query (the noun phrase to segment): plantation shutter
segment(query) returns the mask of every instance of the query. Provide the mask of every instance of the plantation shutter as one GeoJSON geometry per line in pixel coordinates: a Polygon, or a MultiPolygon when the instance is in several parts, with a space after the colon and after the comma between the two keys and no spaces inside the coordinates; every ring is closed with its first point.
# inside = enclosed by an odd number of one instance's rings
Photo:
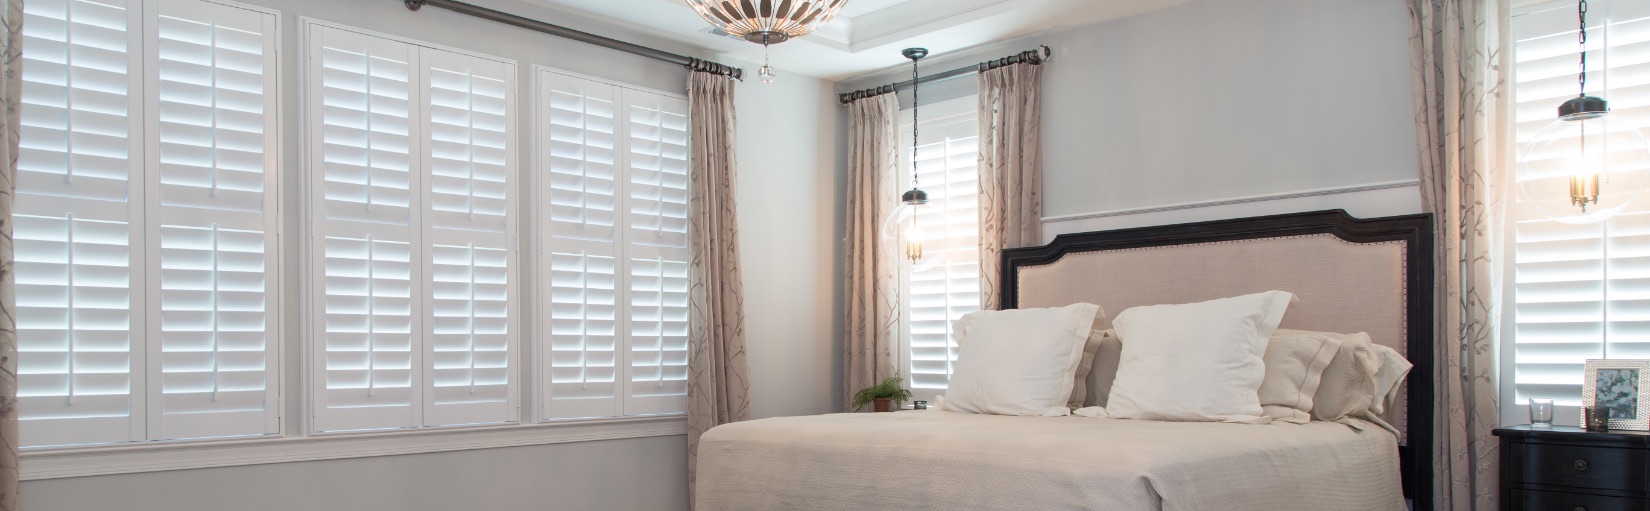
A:
{"type": "Polygon", "coordinates": [[[140,138],[141,102],[130,99],[141,89],[136,67],[139,19],[136,4],[118,0],[32,0],[25,5],[22,107],[14,226],[18,344],[18,410],[23,446],[124,442],[144,439],[142,350],[143,314],[134,309],[144,287],[141,222],[142,179],[140,138]]]}
{"type": "Polygon", "coordinates": [[[422,114],[415,83],[419,66],[416,46],[325,26],[310,25],[308,70],[310,111],[311,246],[312,310],[314,430],[323,431],[413,427],[421,424],[423,364],[419,338],[425,327],[422,314],[424,242],[418,224],[424,204],[422,176],[412,168],[421,135],[417,120],[422,114]]]}
{"type": "MultiPolygon", "coordinates": [[[[1514,224],[1514,278],[1513,385],[1517,404],[1529,398],[1550,398],[1562,405],[1579,405],[1585,360],[1592,358],[1650,359],[1650,228],[1650,194],[1641,195],[1632,206],[1604,222],[1582,225],[1563,224],[1543,217],[1514,193],[1517,203],[1510,211],[1514,224]]],[[[1531,6],[1513,18],[1515,61],[1515,131],[1520,150],[1540,129],[1555,119],[1557,106],[1577,93],[1578,50],[1575,1],[1558,1],[1531,6]]],[[[1589,12],[1588,93],[1609,100],[1612,114],[1645,129],[1650,128],[1650,75],[1644,72],[1650,51],[1650,3],[1617,1],[1589,12]]]]}
{"type": "Polygon", "coordinates": [[[687,100],[630,89],[621,91],[625,104],[628,187],[626,224],[629,301],[630,389],[624,409],[625,416],[685,412],[687,388],[688,271],[690,254],[688,243],[688,147],[687,100]]]}
{"type": "Polygon", "coordinates": [[[619,416],[622,412],[619,368],[621,311],[619,201],[620,185],[619,88],[606,83],[540,70],[538,84],[540,167],[538,183],[540,286],[541,377],[545,396],[543,417],[554,419],[619,416]]]}
{"type": "Polygon", "coordinates": [[[159,269],[148,278],[150,410],[152,440],[278,433],[278,351],[279,340],[276,182],[277,93],[276,19],[275,15],[199,0],[167,0],[158,2],[158,21],[149,25],[147,43],[157,58],[147,70],[158,109],[149,116],[147,157],[155,174],[149,179],[147,235],[150,266],[159,269]]]}
{"type": "Polygon", "coordinates": [[[510,190],[516,184],[509,150],[510,84],[514,82],[513,66],[501,62],[424,48],[429,143],[425,145],[429,208],[425,236],[430,277],[427,364],[431,388],[425,398],[426,426],[516,421],[514,365],[515,338],[509,327],[514,314],[511,240],[515,232],[510,212],[515,209],[510,190]]]}
{"type": "MultiPolygon", "coordinates": [[[[942,112],[939,116],[921,120],[917,159],[921,188],[928,193],[930,203],[918,207],[915,221],[927,235],[923,250],[940,251],[945,255],[938,265],[919,271],[907,271],[908,353],[908,385],[913,389],[946,389],[957,357],[957,347],[952,326],[956,319],[980,308],[977,137],[977,114],[973,112],[973,97],[923,107],[928,111],[942,112]],[[947,115],[943,112],[960,110],[949,106],[964,104],[968,113],[947,115]]],[[[908,123],[902,127],[901,173],[910,173],[911,128],[908,123]]]]}

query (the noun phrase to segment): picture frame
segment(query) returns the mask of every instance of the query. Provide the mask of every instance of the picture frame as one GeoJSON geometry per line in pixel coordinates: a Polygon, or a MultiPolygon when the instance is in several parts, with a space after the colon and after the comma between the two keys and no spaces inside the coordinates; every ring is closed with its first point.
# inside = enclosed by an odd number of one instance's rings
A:
{"type": "Polygon", "coordinates": [[[1591,406],[1603,413],[1609,414],[1609,429],[1616,430],[1650,431],[1650,391],[1650,360],[1606,359],[1588,359],[1585,363],[1583,383],[1582,407],[1591,406]]]}

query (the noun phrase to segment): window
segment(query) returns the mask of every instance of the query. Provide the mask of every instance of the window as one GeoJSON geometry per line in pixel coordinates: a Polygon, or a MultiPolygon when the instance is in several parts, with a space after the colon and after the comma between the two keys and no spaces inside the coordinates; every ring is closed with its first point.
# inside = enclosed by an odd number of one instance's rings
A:
{"type": "MultiPolygon", "coordinates": [[[[931,237],[923,249],[941,251],[945,255],[937,265],[923,270],[904,272],[906,327],[908,384],[911,389],[930,389],[941,392],[947,387],[957,352],[951,324],[963,315],[980,308],[977,127],[976,98],[967,97],[920,107],[918,158],[919,180],[922,189],[928,193],[929,204],[919,207],[916,221],[931,237]]],[[[910,172],[911,124],[907,122],[901,126],[900,170],[910,172]]],[[[918,399],[930,399],[927,390],[917,390],[918,399]]],[[[908,110],[902,113],[901,119],[910,119],[908,110]]],[[[908,178],[901,178],[901,185],[908,184],[908,178]]]]}
{"type": "Polygon", "coordinates": [[[321,432],[512,422],[518,420],[516,302],[513,125],[515,65],[508,61],[433,48],[415,43],[312,22],[308,25],[309,229],[308,242],[310,290],[312,431],[321,432]]]}
{"type": "MultiPolygon", "coordinates": [[[[1512,334],[1512,373],[1510,394],[1515,404],[1530,398],[1553,398],[1559,405],[1579,406],[1584,360],[1592,358],[1650,358],[1650,197],[1642,197],[1626,211],[1602,223],[1570,226],[1542,218],[1533,208],[1514,205],[1510,212],[1514,242],[1512,334]]],[[[1555,117],[1557,105],[1575,95],[1578,52],[1575,1],[1541,2],[1515,14],[1513,25],[1515,72],[1515,133],[1519,148],[1555,117]]],[[[1589,12],[1589,93],[1609,99],[1613,113],[1642,127],[1650,127],[1650,49],[1650,2],[1593,0],[1589,12]]]]}
{"type": "Polygon", "coordinates": [[[683,96],[658,93],[542,68],[536,70],[538,158],[536,176],[538,330],[543,419],[561,419],[647,415],[685,412],[687,388],[688,164],[687,100],[683,96]]]}
{"type": "Polygon", "coordinates": [[[96,444],[278,433],[278,284],[276,199],[278,140],[276,13],[205,0],[32,0],[26,5],[23,106],[15,223],[19,351],[19,418],[24,447],[96,444]]]}

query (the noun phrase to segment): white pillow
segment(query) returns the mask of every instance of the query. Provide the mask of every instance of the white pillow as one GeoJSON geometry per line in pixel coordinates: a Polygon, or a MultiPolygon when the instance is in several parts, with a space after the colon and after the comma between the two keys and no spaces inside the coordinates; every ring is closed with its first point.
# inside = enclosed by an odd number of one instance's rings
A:
{"type": "Polygon", "coordinates": [[[959,353],[943,403],[944,410],[971,413],[1009,415],[1065,415],[1070,411],[1066,406],[1073,386],[1075,373],[1099,306],[1080,303],[1059,308],[991,310],[971,312],[958,320],[956,327],[958,338],[966,338],[966,342],[959,342],[959,353]]]}
{"type": "Polygon", "coordinates": [[[1221,421],[1267,423],[1257,392],[1266,374],[1263,358],[1270,334],[1276,329],[1294,295],[1280,290],[1190,304],[1141,306],[1125,310],[1112,321],[1119,337],[1123,340],[1117,377],[1110,391],[1105,412],[1110,417],[1180,421],[1221,421]]]}
{"type": "Polygon", "coordinates": [[[1375,381],[1374,389],[1377,395],[1369,411],[1378,416],[1383,415],[1396,403],[1404,378],[1414,365],[1394,349],[1384,345],[1372,343],[1371,347],[1381,362],[1380,368],[1374,377],[1375,381]]]}

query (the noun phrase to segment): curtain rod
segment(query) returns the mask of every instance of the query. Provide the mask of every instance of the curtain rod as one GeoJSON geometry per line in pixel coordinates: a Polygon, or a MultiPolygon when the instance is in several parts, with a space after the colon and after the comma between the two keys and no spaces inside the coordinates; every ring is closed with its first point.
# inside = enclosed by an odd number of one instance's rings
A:
{"type": "Polygon", "coordinates": [[[455,12],[594,45],[625,52],[682,66],[691,70],[729,76],[733,78],[742,80],[743,69],[664,51],[511,14],[453,0],[403,0],[408,10],[417,11],[426,4],[455,12]]]}
{"type": "Polygon", "coordinates": [[[1039,45],[1038,49],[1030,50],[999,59],[983,62],[977,65],[959,68],[919,78],[862,90],[839,94],[839,102],[846,105],[856,100],[911,88],[915,84],[925,84],[952,79],[970,74],[983,72],[1005,66],[1023,63],[1039,65],[1051,59],[1052,51],[1047,45],[1039,45]]]}

